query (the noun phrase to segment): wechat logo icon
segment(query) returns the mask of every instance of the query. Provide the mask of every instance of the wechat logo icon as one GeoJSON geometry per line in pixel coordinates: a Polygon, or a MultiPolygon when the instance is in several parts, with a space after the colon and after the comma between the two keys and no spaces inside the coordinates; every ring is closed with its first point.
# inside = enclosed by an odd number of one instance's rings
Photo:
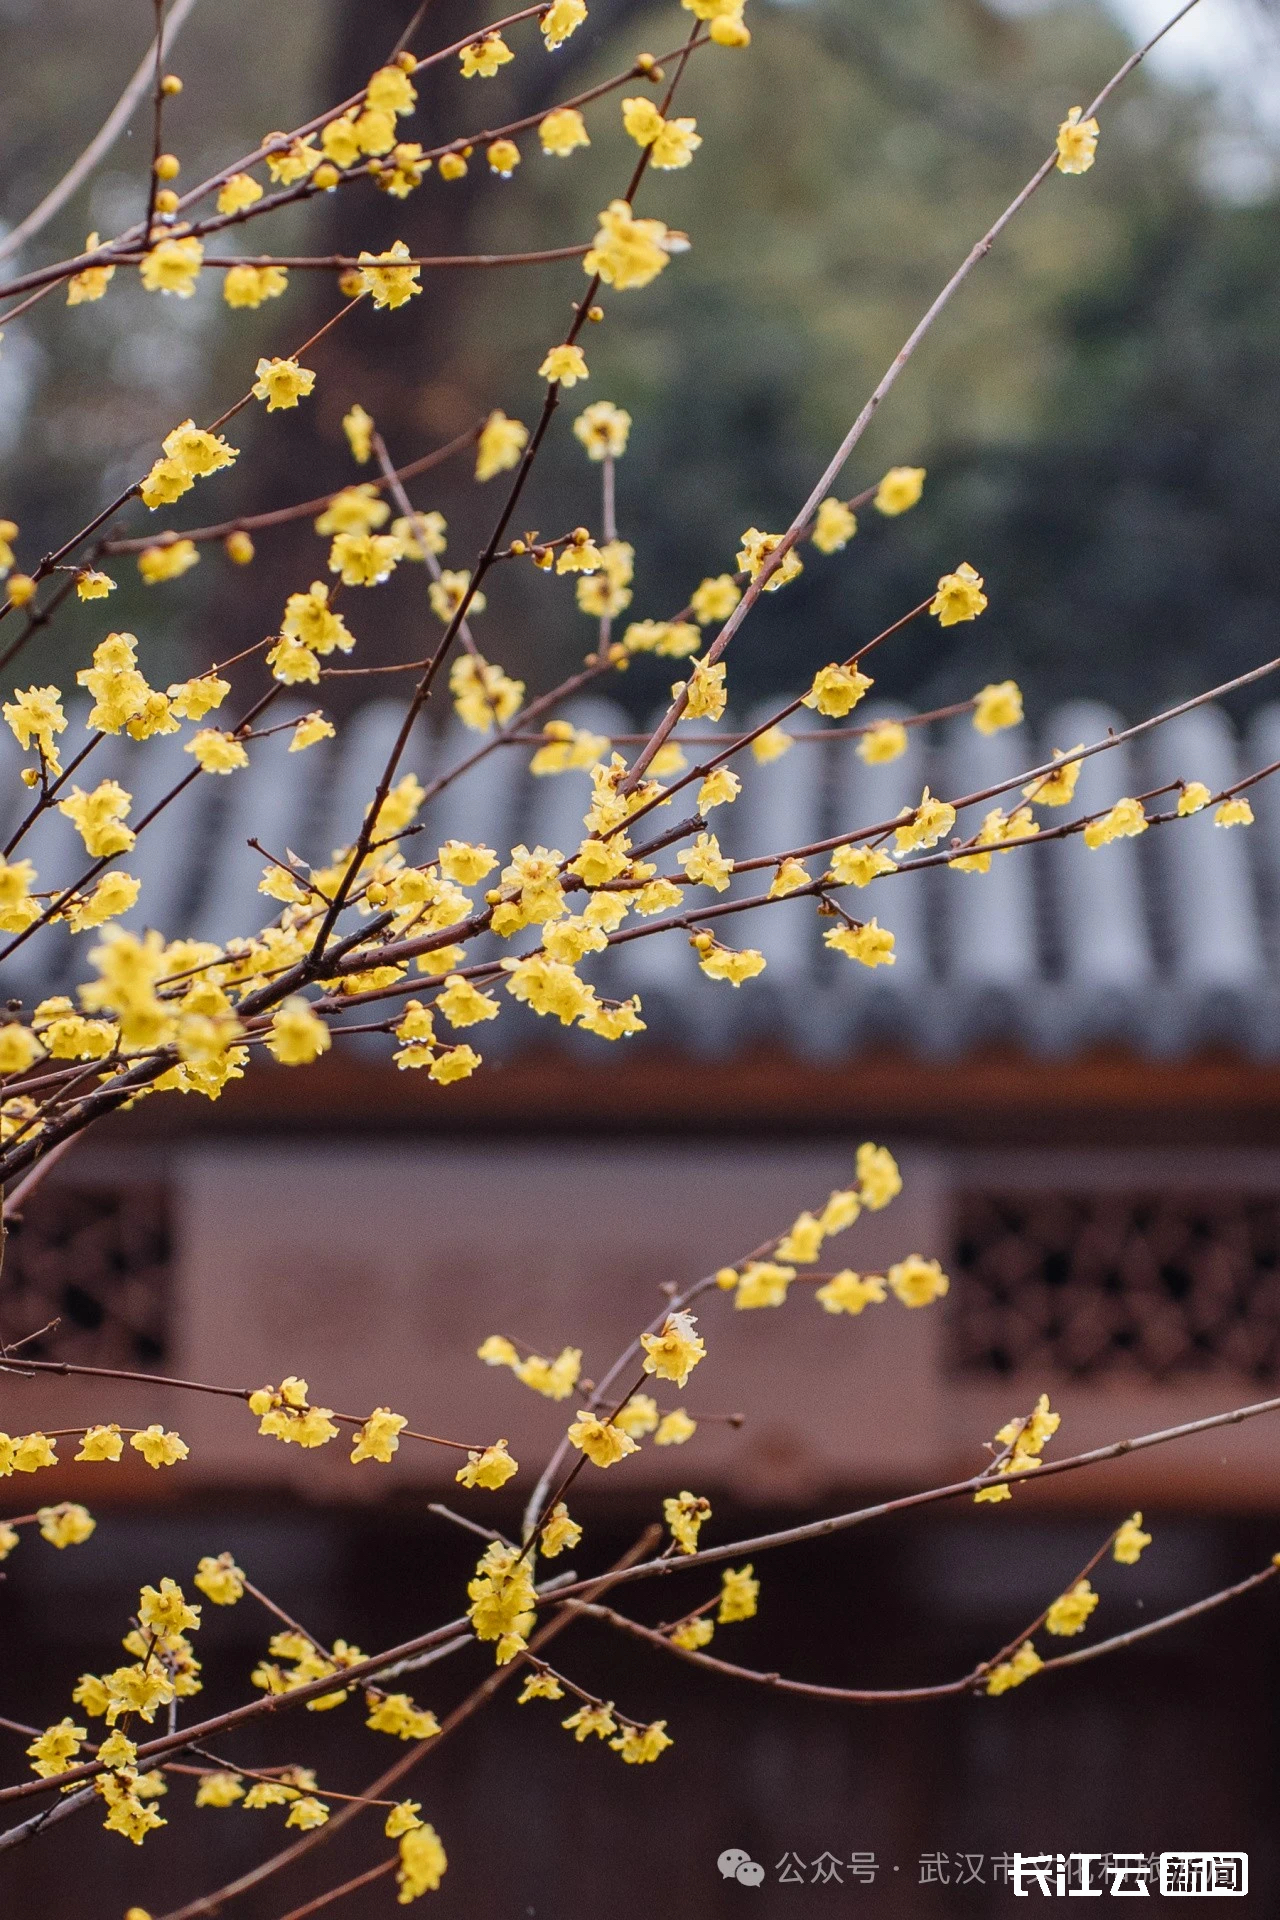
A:
{"type": "Polygon", "coordinates": [[[728,1848],[719,1855],[717,1866],[723,1878],[736,1880],[744,1885],[758,1887],[764,1879],[764,1869],[752,1860],[746,1852],[739,1848],[728,1848]]]}

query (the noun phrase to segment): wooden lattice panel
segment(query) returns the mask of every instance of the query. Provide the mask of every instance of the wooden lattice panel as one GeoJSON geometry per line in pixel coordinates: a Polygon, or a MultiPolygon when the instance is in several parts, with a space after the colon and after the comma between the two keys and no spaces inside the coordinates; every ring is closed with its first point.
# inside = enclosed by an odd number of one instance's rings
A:
{"type": "Polygon", "coordinates": [[[38,1188],[23,1205],[21,1222],[10,1228],[0,1280],[0,1342],[21,1340],[53,1319],[60,1322],[55,1332],[24,1349],[31,1357],[146,1368],[163,1360],[166,1344],[172,1263],[169,1196],[166,1187],[155,1183],[80,1185],[52,1181],[38,1188]]]}
{"type": "Polygon", "coordinates": [[[953,1364],[963,1371],[1007,1374],[1038,1369],[1085,1379],[1119,1371],[1156,1380],[1223,1367],[1257,1380],[1272,1380],[1280,1369],[1280,1202],[1265,1195],[1236,1192],[1199,1193],[1176,1190],[1162,1193],[970,1192],[958,1196],[953,1262],[954,1288],[950,1317],[953,1364]]]}

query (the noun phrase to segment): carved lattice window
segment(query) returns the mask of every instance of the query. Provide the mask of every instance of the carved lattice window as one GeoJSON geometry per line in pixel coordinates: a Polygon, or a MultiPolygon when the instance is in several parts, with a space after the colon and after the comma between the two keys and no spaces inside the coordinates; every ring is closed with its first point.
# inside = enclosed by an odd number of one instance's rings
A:
{"type": "Polygon", "coordinates": [[[961,1370],[1006,1373],[1039,1369],[1084,1378],[1125,1371],[1158,1380],[1221,1366],[1262,1381],[1280,1372],[1280,1200],[1249,1192],[1090,1194],[1030,1191],[1021,1193],[969,1192],[957,1201],[951,1334],[954,1362],[961,1370]]]}
{"type": "Polygon", "coordinates": [[[25,1348],[30,1357],[145,1368],[159,1363],[165,1354],[172,1260],[168,1190],[161,1184],[77,1185],[51,1181],[37,1188],[23,1205],[21,1221],[10,1228],[0,1280],[0,1341],[19,1341],[56,1318],[56,1331],[25,1348]]]}

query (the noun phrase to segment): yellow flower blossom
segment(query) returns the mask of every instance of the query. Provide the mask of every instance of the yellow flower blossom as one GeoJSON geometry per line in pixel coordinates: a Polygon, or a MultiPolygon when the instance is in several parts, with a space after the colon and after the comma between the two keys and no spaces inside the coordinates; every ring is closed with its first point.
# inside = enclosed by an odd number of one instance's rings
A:
{"type": "Polygon", "coordinates": [[[518,1464],[508,1453],[506,1439],[501,1439],[480,1452],[469,1451],[466,1465],[455,1474],[455,1481],[466,1487],[499,1488],[518,1471],[518,1464]]]}
{"type": "Polygon", "coordinates": [[[223,279],[223,300],[229,308],[256,310],[265,300],[279,297],[287,291],[288,279],[286,270],[273,265],[258,266],[242,265],[228,269],[223,279]]]}
{"type": "Polygon", "coordinates": [[[1234,826],[1252,824],[1255,818],[1249,800],[1242,795],[1237,795],[1223,801],[1215,810],[1213,818],[1214,827],[1230,828],[1234,826]]]}
{"type": "Polygon", "coordinates": [[[678,1551],[687,1554],[694,1553],[697,1549],[699,1530],[711,1515],[710,1501],[683,1490],[678,1496],[667,1497],[664,1501],[664,1517],[678,1551]]]}
{"type": "Polygon", "coordinates": [[[1142,1514],[1139,1510],[1123,1523],[1117,1533],[1113,1547],[1113,1559],[1124,1566],[1136,1564],[1144,1549],[1151,1544],[1152,1536],[1142,1530],[1142,1514]]]}
{"type": "Polygon", "coordinates": [[[753,1575],[753,1567],[749,1564],[741,1569],[726,1568],[722,1576],[722,1590],[716,1618],[720,1625],[729,1624],[754,1617],[757,1611],[760,1582],[753,1575]]]}
{"type": "Polygon", "coordinates": [[[514,56],[503,40],[500,33],[491,32],[479,41],[471,43],[461,51],[460,58],[462,78],[493,77],[503,65],[511,61],[514,56]]]}
{"type": "Polygon", "coordinates": [[[633,418],[627,411],[608,401],[599,401],[588,406],[575,420],[573,428],[574,435],[592,460],[598,462],[607,457],[617,459],[625,454],[633,418]]]}
{"type": "Polygon", "coordinates": [[[950,803],[934,798],[926,785],[916,808],[903,808],[903,824],[895,829],[895,847],[899,853],[931,848],[954,826],[956,817],[955,810],[950,803]]]}
{"type": "Polygon", "coordinates": [[[1090,169],[1094,163],[1099,133],[1099,126],[1096,118],[1082,119],[1083,108],[1076,106],[1071,109],[1067,117],[1060,125],[1056,138],[1057,156],[1055,164],[1059,171],[1072,175],[1082,174],[1090,169]]]}
{"type": "Polygon", "coordinates": [[[836,497],[829,497],[820,504],[810,538],[813,545],[821,552],[828,555],[843,549],[858,530],[856,517],[846,503],[836,497]]]}
{"type": "Polygon", "coordinates": [[[727,982],[736,988],[744,981],[753,978],[766,968],[765,956],[757,949],[732,949],[722,945],[710,934],[704,932],[691,937],[691,943],[698,955],[699,969],[710,978],[727,982]]]}
{"type": "Polygon", "coordinates": [[[243,211],[263,197],[263,188],[247,173],[235,173],[221,187],[216,202],[218,213],[231,214],[243,211]]]}
{"type": "MultiPolygon", "coordinates": [[[[67,289],[67,305],[73,307],[83,303],[95,302],[103,297],[115,271],[115,267],[110,265],[99,265],[85,268],[70,278],[67,289]]],[[[90,254],[97,250],[100,243],[97,231],[87,234],[83,253],[90,254]]]]}
{"type": "Polygon", "coordinates": [[[84,1507],[76,1503],[65,1502],[56,1506],[38,1508],[37,1517],[41,1537],[56,1548],[63,1549],[69,1546],[82,1544],[89,1539],[95,1530],[96,1522],[84,1507]]]}
{"type": "Polygon", "coordinates": [[[255,370],[257,378],[251,390],[255,398],[266,402],[267,412],[297,407],[300,398],[309,396],[313,390],[316,376],[312,370],[301,367],[295,359],[275,357],[270,359],[263,357],[258,360],[255,370]]]}
{"type": "Polygon", "coordinates": [[[681,1445],[691,1438],[696,1431],[697,1423],[682,1409],[676,1409],[663,1417],[654,1434],[654,1444],[658,1446],[681,1445]]]}
{"type": "Polygon", "coordinates": [[[561,1722],[562,1728],[573,1731],[576,1742],[580,1744],[593,1734],[603,1740],[617,1731],[617,1725],[613,1717],[613,1702],[597,1705],[585,1703],[561,1722]]]}
{"type": "MultiPolygon", "coordinates": [[[[986,736],[1021,724],[1024,716],[1021,691],[1016,682],[1008,680],[983,687],[975,697],[973,724],[976,731],[986,736]]],[[[942,624],[952,624],[944,619],[942,624]]]]}
{"type": "MultiPolygon", "coordinates": [[[[1065,750],[1055,750],[1053,756],[1054,770],[1025,785],[1022,790],[1024,798],[1040,805],[1057,807],[1068,804],[1073,799],[1083,761],[1071,760],[1063,764],[1065,750]]],[[[1078,747],[1069,750],[1074,753],[1080,751],[1078,747]]]]}
{"type": "Polygon", "coordinates": [[[873,503],[880,513],[893,518],[917,505],[922,493],[926,472],[924,468],[896,467],[889,470],[879,482],[873,503]]]}
{"type": "Polygon", "coordinates": [[[693,1651],[705,1647],[713,1637],[716,1624],[706,1616],[684,1622],[671,1631],[669,1635],[672,1644],[686,1651],[693,1651]]]}
{"type": "Polygon", "coordinates": [[[358,269],[361,287],[372,296],[375,307],[396,310],[421,291],[419,266],[403,264],[410,259],[409,248],[398,239],[389,250],[376,255],[363,250],[358,256],[358,269]]]}
{"type": "Polygon", "coordinates": [[[609,1740],[609,1747],[620,1754],[625,1764],[654,1762],[665,1749],[675,1743],[665,1730],[667,1721],[660,1720],[643,1727],[622,1726],[616,1738],[609,1740]]]}
{"type": "Polygon", "coordinates": [[[851,884],[861,889],[879,875],[895,871],[895,863],[891,856],[881,848],[844,844],[831,852],[828,870],[837,884],[844,885],[851,884]]]}
{"type": "MultiPolygon", "coordinates": [[[[781,547],[784,535],[766,533],[752,526],[741,535],[741,548],[737,555],[738,569],[746,571],[753,580],[759,575],[768,557],[781,547]]],[[[767,580],[765,591],[776,591],[803,572],[803,563],[792,545],[767,580]]]]}
{"type": "Polygon", "coordinates": [[[502,138],[491,143],[486,150],[486,158],[491,172],[503,178],[511,178],[515,168],[521,161],[520,151],[513,140],[502,138]]]}
{"type": "Polygon", "coordinates": [[[146,291],[173,294],[181,298],[192,297],[202,267],[204,251],[201,241],[192,235],[162,239],[144,256],[140,268],[142,283],[146,291]]]}
{"type": "Polygon", "coordinates": [[[529,439],[528,430],[520,420],[510,418],[496,408],[488,417],[478,439],[475,478],[482,483],[516,466],[529,439]]]}
{"type": "Polygon", "coordinates": [[[541,16],[539,23],[547,50],[554,51],[587,19],[588,10],[584,0],[553,0],[551,4],[541,16]]]}
{"type": "Polygon", "coordinates": [[[436,1830],[427,1822],[404,1833],[399,1840],[399,1865],[396,1875],[399,1890],[397,1898],[399,1904],[407,1904],[424,1893],[438,1889],[447,1865],[447,1856],[436,1830]]]}
{"type": "Polygon", "coordinates": [[[562,1551],[576,1547],[582,1537],[583,1528],[571,1518],[564,1502],[558,1502],[543,1524],[539,1538],[539,1549],[543,1556],[548,1558],[557,1557],[562,1551]]]}
{"type": "Polygon", "coordinates": [[[852,927],[830,928],[823,936],[825,946],[870,968],[896,964],[895,937],[891,931],[880,927],[875,918],[869,921],[852,927]]]}
{"type": "Polygon", "coordinates": [[[406,1418],[393,1413],[388,1407],[378,1407],[367,1418],[356,1434],[350,1458],[354,1465],[368,1459],[388,1465],[399,1446],[399,1434],[408,1424],[406,1418]]]}
{"type": "MultiPolygon", "coordinates": [[[[704,578],[691,596],[690,607],[697,621],[704,625],[726,619],[741,599],[741,591],[732,575],[722,574],[717,576],[704,578]]],[[[752,749],[759,746],[758,740],[752,749]]]]}
{"type": "Polygon", "coordinates": [[[1085,844],[1091,851],[1112,843],[1119,838],[1134,837],[1146,831],[1149,824],[1140,801],[1127,797],[1117,801],[1106,814],[1089,822],[1084,829],[1085,844]]]}
{"type": "Polygon", "coordinates": [[[949,1280],[936,1259],[929,1259],[913,1254],[890,1266],[887,1277],[890,1288],[901,1303],[908,1308],[919,1308],[930,1304],[946,1295],[949,1289],[949,1280]]]}
{"type": "Polygon", "coordinates": [[[135,1433],[130,1438],[130,1447],[140,1453],[148,1465],[154,1469],[179,1463],[189,1457],[189,1449],[176,1432],[166,1430],[158,1424],[153,1424],[135,1433]]]}
{"type": "Polygon", "coordinates": [[[274,1058],[282,1065],[290,1066],[310,1064],[331,1047],[331,1038],[327,1025],[312,1011],[308,1002],[302,996],[290,996],[274,1013],[267,1045],[274,1058]]]}
{"type": "Polygon", "coordinates": [[[591,145],[582,114],[574,108],[560,108],[549,112],[538,124],[538,137],[545,155],[566,158],[579,147],[591,145]]]}
{"type": "Polygon", "coordinates": [[[196,1807],[228,1808],[245,1797],[245,1790],[238,1775],[225,1771],[213,1771],[203,1775],[196,1790],[195,1803],[196,1807]]]}
{"type": "Polygon", "coordinates": [[[641,1345],[646,1353],[642,1371],[673,1382],[683,1389],[692,1370],[706,1356],[705,1344],[695,1330],[695,1317],[686,1312],[676,1312],[668,1315],[661,1332],[657,1334],[645,1333],[641,1335],[641,1345]]]}
{"type": "Polygon", "coordinates": [[[245,1592],[245,1574],[236,1564],[232,1555],[225,1552],[218,1556],[202,1556],[193,1579],[196,1586],[214,1605],[225,1606],[236,1604],[245,1592]]]}
{"type": "Polygon", "coordinates": [[[606,1468],[638,1450],[637,1443],[616,1425],[602,1420],[588,1409],[581,1409],[575,1422],[570,1425],[567,1432],[571,1444],[582,1452],[597,1467],[606,1468]]]}
{"type": "Polygon", "coordinates": [[[119,1462],[123,1452],[123,1439],[118,1424],[91,1426],[82,1438],[80,1448],[75,1456],[76,1462],[119,1462]]]}
{"type": "Polygon", "coordinates": [[[878,1275],[862,1276],[848,1268],[833,1275],[832,1279],[817,1289],[815,1297],[825,1311],[832,1314],[843,1313],[858,1315],[869,1305],[882,1303],[886,1298],[885,1281],[878,1275]]]}
{"type": "Polygon", "coordinates": [[[549,382],[570,388],[578,382],[589,377],[587,366],[581,349],[575,345],[561,345],[549,349],[538,369],[539,374],[549,382]]]}
{"type": "Polygon", "coordinates": [[[1056,1636],[1073,1636],[1083,1631],[1090,1616],[1098,1604],[1099,1598],[1088,1580],[1083,1578],[1053,1603],[1045,1617],[1045,1629],[1056,1636]]]}
{"type": "Polygon", "coordinates": [[[599,215],[600,223],[592,247],[583,260],[584,270],[620,291],[642,287],[650,283],[668,265],[669,251],[676,240],[663,222],[652,219],[634,219],[628,201],[616,199],[599,215]]]}
{"type": "Polygon", "coordinates": [[[973,619],[982,613],[988,604],[987,596],[982,591],[984,580],[968,562],[962,562],[956,570],[941,577],[935,596],[928,611],[937,617],[941,626],[946,627],[973,619]]]}
{"type": "Polygon", "coordinates": [[[249,764],[248,755],[242,743],[227,733],[214,729],[202,729],[187,742],[183,750],[193,755],[204,773],[226,775],[249,764]]]}
{"type": "Polygon", "coordinates": [[[864,696],[874,681],[854,667],[832,663],[818,670],[808,693],[803,696],[802,704],[828,717],[844,717],[864,696]]]}
{"type": "Polygon", "coordinates": [[[994,1697],[1022,1684],[1040,1670],[1043,1664],[1031,1641],[1027,1640],[1022,1643],[1009,1661],[1002,1662],[993,1668],[987,1678],[985,1693],[994,1697]]]}
{"type": "Polygon", "coordinates": [[[747,1310],[780,1307],[785,1303],[788,1287],[795,1277],[795,1268],[767,1260],[748,1261],[740,1275],[736,1276],[735,1309],[747,1310]]]}

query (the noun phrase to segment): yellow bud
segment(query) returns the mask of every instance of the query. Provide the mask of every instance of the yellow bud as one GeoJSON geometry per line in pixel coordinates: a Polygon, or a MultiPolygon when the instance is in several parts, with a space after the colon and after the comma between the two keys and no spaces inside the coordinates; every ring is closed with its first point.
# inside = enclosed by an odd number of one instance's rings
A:
{"type": "Polygon", "coordinates": [[[180,162],[176,155],[169,153],[163,153],[157,157],[154,163],[154,172],[160,180],[171,180],[177,177],[180,171],[180,162]]]}
{"type": "Polygon", "coordinates": [[[453,181],[464,177],[467,171],[466,161],[459,153],[453,152],[442,156],[438,163],[438,170],[441,180],[453,181]]]}
{"type": "Polygon", "coordinates": [[[16,607],[26,605],[33,597],[36,591],[36,581],[29,576],[21,573],[13,573],[7,581],[9,603],[16,607]]]}
{"type": "Polygon", "coordinates": [[[604,319],[604,310],[602,306],[598,305],[592,305],[587,312],[587,320],[598,323],[604,319]]]}
{"type": "Polygon", "coordinates": [[[347,269],[340,275],[338,284],[340,293],[346,298],[353,298],[364,291],[363,279],[359,271],[355,269],[347,269]]]}
{"type": "Polygon", "coordinates": [[[411,52],[404,50],[396,55],[394,63],[402,68],[407,75],[415,72],[419,63],[416,57],[411,52]]]}
{"type": "Polygon", "coordinates": [[[168,96],[175,96],[181,93],[183,89],[183,83],[179,76],[171,73],[164,76],[161,83],[161,92],[168,96]]]}
{"type": "Polygon", "coordinates": [[[253,560],[255,553],[253,541],[247,532],[242,529],[235,529],[227,536],[224,545],[224,550],[229,560],[237,565],[247,565],[253,560]]]}
{"type": "Polygon", "coordinates": [[[178,194],[172,188],[160,188],[155,195],[155,208],[158,213],[166,214],[176,212],[180,203],[178,194]]]}
{"type": "Polygon", "coordinates": [[[312,176],[312,183],[318,190],[329,191],[336,187],[339,182],[340,176],[336,167],[331,162],[324,162],[316,168],[312,176]]]}

